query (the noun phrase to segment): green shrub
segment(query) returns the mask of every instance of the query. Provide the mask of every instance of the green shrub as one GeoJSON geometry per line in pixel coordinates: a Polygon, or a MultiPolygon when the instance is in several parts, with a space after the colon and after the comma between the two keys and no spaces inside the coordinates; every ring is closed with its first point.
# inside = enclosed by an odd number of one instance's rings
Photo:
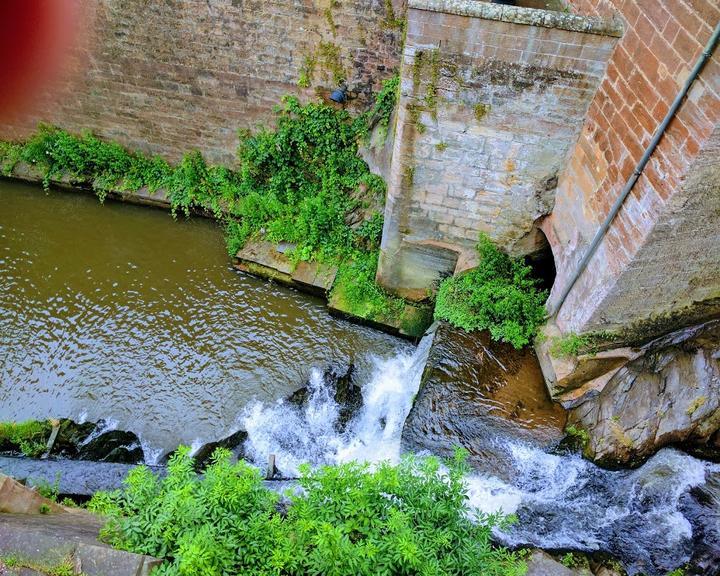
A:
{"type": "Polygon", "coordinates": [[[135,468],[125,481],[126,487],[122,492],[96,494],[88,508],[110,516],[102,535],[115,547],[166,558],[167,562],[154,573],[161,575],[275,574],[280,575],[391,575],[410,574],[511,576],[524,574],[526,568],[518,555],[490,545],[491,529],[508,521],[497,515],[480,515],[476,523],[469,521],[466,497],[464,455],[460,454],[449,464],[449,473],[441,475],[438,460],[407,457],[397,466],[382,464],[375,469],[354,463],[314,470],[304,467],[299,482],[304,492],[293,496],[286,516],[277,511],[278,496],[264,487],[259,472],[241,461],[232,465],[229,451],[219,449],[202,478],[196,475],[186,447],[173,455],[166,479],[159,480],[146,467],[135,468]]]}
{"type": "Polygon", "coordinates": [[[508,342],[516,348],[521,348],[530,342],[545,317],[544,302],[548,294],[538,288],[539,281],[531,276],[531,268],[518,259],[513,259],[499,249],[485,236],[481,235],[478,245],[479,263],[478,267],[466,273],[443,280],[438,291],[435,318],[446,320],[456,326],[469,331],[488,329],[493,339],[508,342]]]}
{"type": "Polygon", "coordinates": [[[28,420],[28,421],[17,423],[13,422],[7,423],[0,423],[0,450],[17,450],[29,457],[36,457],[41,455],[45,451],[47,443],[52,427],[48,421],[42,421],[28,420]]]}

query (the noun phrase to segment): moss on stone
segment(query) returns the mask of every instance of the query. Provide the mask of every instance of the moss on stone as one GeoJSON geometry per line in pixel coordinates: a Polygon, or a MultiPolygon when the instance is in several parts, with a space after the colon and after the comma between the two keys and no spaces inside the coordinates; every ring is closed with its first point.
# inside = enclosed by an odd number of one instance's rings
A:
{"type": "Polygon", "coordinates": [[[17,451],[29,457],[39,457],[45,450],[52,427],[49,421],[43,421],[29,420],[22,422],[16,422],[0,423],[0,451],[17,451]]]}
{"type": "Polygon", "coordinates": [[[385,0],[384,4],[385,10],[385,17],[381,23],[381,27],[389,29],[405,30],[405,26],[406,22],[404,18],[398,17],[395,13],[393,6],[392,0],[385,0]]]}
{"type": "Polygon", "coordinates": [[[686,413],[691,418],[695,412],[704,405],[707,401],[707,396],[700,396],[692,401],[689,407],[687,408],[686,413]]]}
{"type": "Polygon", "coordinates": [[[336,44],[332,42],[320,42],[318,52],[320,65],[325,72],[331,76],[333,83],[340,85],[345,79],[345,72],[342,65],[340,47],[336,44]]]}
{"type": "Polygon", "coordinates": [[[479,103],[473,107],[475,117],[478,122],[482,120],[489,112],[491,108],[489,104],[479,103]]]}

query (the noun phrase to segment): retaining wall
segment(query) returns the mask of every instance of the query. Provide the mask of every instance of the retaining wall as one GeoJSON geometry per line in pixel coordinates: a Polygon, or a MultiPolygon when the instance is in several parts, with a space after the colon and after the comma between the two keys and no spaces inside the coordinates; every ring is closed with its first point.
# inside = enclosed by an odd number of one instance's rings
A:
{"type": "Polygon", "coordinates": [[[517,255],[536,251],[544,241],[533,225],[536,219],[552,211],[556,180],[580,131],[589,104],[602,78],[620,30],[613,20],[463,0],[410,0],[407,16],[407,33],[401,71],[401,93],[386,209],[379,279],[385,286],[406,296],[422,298],[438,277],[475,265],[474,247],[480,232],[487,232],[493,240],[517,255]]]}
{"type": "Polygon", "coordinates": [[[0,140],[26,137],[40,121],[52,123],[71,131],[89,130],[130,147],[176,160],[189,149],[199,149],[210,161],[228,164],[234,163],[238,128],[249,128],[272,120],[272,110],[284,94],[325,95],[337,86],[339,75],[347,79],[350,88],[359,92],[355,105],[366,106],[370,95],[399,65],[401,34],[398,19],[402,14],[404,0],[186,0],[174,1],[118,0],[78,0],[84,14],[83,33],[59,82],[49,85],[28,114],[0,126],[0,140]],[[304,90],[297,85],[302,75],[309,76],[310,86],[304,90]]]}

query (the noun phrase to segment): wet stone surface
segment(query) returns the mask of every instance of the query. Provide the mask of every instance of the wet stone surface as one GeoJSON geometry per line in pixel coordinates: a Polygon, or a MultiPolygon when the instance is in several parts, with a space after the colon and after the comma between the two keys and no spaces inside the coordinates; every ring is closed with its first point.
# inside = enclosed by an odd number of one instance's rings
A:
{"type": "Polygon", "coordinates": [[[533,351],[529,349],[518,351],[508,345],[491,341],[488,333],[466,333],[441,322],[436,331],[433,343],[417,397],[403,429],[403,448],[407,450],[428,450],[441,455],[450,455],[455,445],[468,449],[473,466],[497,472],[498,440],[508,434],[547,447],[560,440],[565,422],[565,411],[549,399],[538,363],[533,351]]]}

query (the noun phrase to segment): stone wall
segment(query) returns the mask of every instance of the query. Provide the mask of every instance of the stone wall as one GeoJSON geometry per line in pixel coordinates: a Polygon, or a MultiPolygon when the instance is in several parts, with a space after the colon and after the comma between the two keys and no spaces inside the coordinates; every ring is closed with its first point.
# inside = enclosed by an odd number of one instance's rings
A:
{"type": "Polygon", "coordinates": [[[604,74],[620,29],[612,21],[533,9],[510,7],[469,0],[410,0],[407,16],[407,32],[401,72],[401,92],[386,211],[379,279],[387,287],[407,296],[421,298],[441,274],[463,270],[476,264],[474,247],[480,232],[486,232],[502,246],[519,255],[533,252],[544,240],[533,227],[535,220],[551,211],[558,173],[566,162],[567,153],[576,140],[590,102],[604,74]]]}
{"type": "Polygon", "coordinates": [[[339,75],[347,78],[350,88],[361,93],[355,105],[362,106],[368,103],[368,95],[399,66],[401,34],[398,19],[403,11],[403,0],[164,0],[78,0],[85,14],[84,30],[61,81],[47,87],[30,113],[0,128],[0,138],[22,138],[32,131],[39,121],[50,122],[72,131],[87,129],[136,149],[161,154],[174,161],[191,148],[199,149],[212,161],[233,163],[237,128],[249,128],[272,119],[272,109],[285,93],[301,93],[310,99],[317,90],[322,96],[337,86],[339,75]],[[302,91],[298,86],[298,79],[314,61],[311,86],[302,91]]]}
{"type": "MultiPolygon", "coordinates": [[[[716,49],[676,116],[601,245],[566,300],[556,319],[560,331],[628,330],[638,336],[650,336],[720,311],[720,99],[720,52],[716,49]]],[[[628,179],[720,18],[720,7],[715,0],[675,0],[671,2],[643,2],[639,0],[571,0],[576,9],[599,15],[620,14],[627,30],[609,62],[606,75],[590,108],[580,137],[559,182],[554,211],[542,224],[553,250],[559,273],[549,302],[555,303],[594,235],[628,179]]]]}

